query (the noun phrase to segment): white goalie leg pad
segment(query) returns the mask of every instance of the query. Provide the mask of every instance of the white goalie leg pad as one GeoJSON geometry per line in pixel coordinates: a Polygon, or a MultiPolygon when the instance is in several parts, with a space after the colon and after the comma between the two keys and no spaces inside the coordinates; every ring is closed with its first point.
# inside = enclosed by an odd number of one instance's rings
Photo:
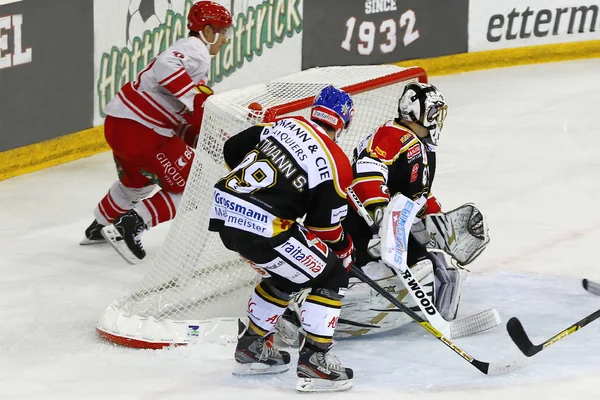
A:
{"type": "MultiPolygon", "coordinates": [[[[283,315],[277,322],[275,326],[275,331],[274,340],[277,346],[283,347],[287,346],[296,348],[299,347],[299,333],[302,328],[298,325],[290,321],[283,315]]],[[[288,310],[296,317],[299,324],[300,322],[302,304],[310,292],[310,287],[294,294],[288,306],[288,310]]]]}
{"type": "Polygon", "coordinates": [[[462,289],[462,285],[468,274],[467,270],[459,267],[449,266],[443,252],[432,252],[430,253],[434,260],[435,290],[435,306],[443,317],[447,320],[455,320],[457,313],[462,289]]]}
{"type": "MultiPolygon", "coordinates": [[[[384,332],[401,327],[413,321],[409,316],[399,310],[368,285],[355,278],[351,278],[346,296],[343,300],[340,318],[334,337],[341,338],[384,332]]],[[[417,307],[411,296],[407,296],[407,292],[401,281],[389,268],[380,262],[372,262],[361,268],[365,273],[387,291],[408,307],[417,307]]],[[[428,296],[432,296],[434,283],[433,266],[429,260],[424,260],[411,267],[411,271],[415,277],[419,281],[426,291],[428,296]]]]}
{"type": "Polygon", "coordinates": [[[299,331],[301,327],[286,319],[282,317],[277,321],[275,328],[275,334],[273,339],[277,347],[291,347],[295,348],[299,347],[299,331]]]}
{"type": "Polygon", "coordinates": [[[449,269],[451,280],[452,278],[453,289],[450,303],[448,309],[448,313],[447,320],[453,320],[456,318],[460,301],[462,290],[463,283],[466,279],[468,274],[467,270],[459,267],[453,269],[449,269]]]}

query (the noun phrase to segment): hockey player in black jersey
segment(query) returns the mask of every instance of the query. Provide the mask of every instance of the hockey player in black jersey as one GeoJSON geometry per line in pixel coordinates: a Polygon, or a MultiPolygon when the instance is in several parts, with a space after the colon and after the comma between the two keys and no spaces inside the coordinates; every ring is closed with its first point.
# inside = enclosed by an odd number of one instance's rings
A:
{"type": "Polygon", "coordinates": [[[241,323],[235,355],[237,375],[282,373],[288,370],[290,353],[277,350],[272,340],[275,324],[287,307],[292,294],[304,288],[311,288],[300,310],[301,322],[304,331],[297,368],[298,391],[337,391],[350,389],[354,371],[345,367],[329,352],[348,283],[348,270],[352,262],[354,248],[351,237],[344,232],[341,223],[349,210],[345,192],[352,180],[352,170],[348,159],[336,142],[338,137],[349,125],[354,113],[352,99],[343,91],[328,85],[315,97],[309,120],[302,117],[288,117],[249,128],[226,141],[224,148],[224,158],[231,171],[215,185],[209,230],[218,232],[222,241],[227,248],[238,253],[260,271],[263,279],[256,287],[248,303],[248,324],[241,323]],[[305,215],[303,225],[296,221],[305,215]]]}

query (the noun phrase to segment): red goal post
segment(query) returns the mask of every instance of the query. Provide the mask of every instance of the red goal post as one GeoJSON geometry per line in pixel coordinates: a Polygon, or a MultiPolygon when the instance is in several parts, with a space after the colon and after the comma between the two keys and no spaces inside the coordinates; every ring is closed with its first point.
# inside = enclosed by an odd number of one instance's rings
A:
{"type": "Polygon", "coordinates": [[[315,95],[324,87],[330,84],[343,89],[353,96],[356,113],[350,129],[341,136],[340,145],[349,157],[360,139],[386,121],[397,116],[397,105],[404,86],[411,81],[427,82],[427,74],[420,67],[404,68],[391,65],[314,68],[261,84],[233,90],[211,96],[206,104],[201,133],[189,179],[176,216],[158,254],[139,283],[129,293],[108,306],[98,320],[96,328],[100,336],[113,343],[132,347],[156,349],[173,345],[183,345],[196,341],[226,341],[235,339],[237,318],[245,316],[247,302],[254,286],[261,277],[245,261],[222,245],[218,236],[207,229],[211,206],[213,186],[226,171],[222,155],[223,144],[227,138],[260,121],[264,115],[270,118],[293,115],[309,116],[309,110],[315,95]],[[259,103],[265,110],[264,114],[254,112],[255,117],[249,116],[251,103],[259,103]]]}
{"type": "MultiPolygon", "coordinates": [[[[427,75],[424,69],[417,67],[411,67],[371,80],[360,82],[343,87],[341,88],[352,96],[369,90],[373,90],[400,82],[409,82],[415,80],[424,83],[428,83],[427,75]]],[[[265,115],[280,116],[290,114],[300,110],[305,109],[311,106],[315,96],[309,96],[304,98],[279,105],[273,106],[265,112],[265,115]]]]}

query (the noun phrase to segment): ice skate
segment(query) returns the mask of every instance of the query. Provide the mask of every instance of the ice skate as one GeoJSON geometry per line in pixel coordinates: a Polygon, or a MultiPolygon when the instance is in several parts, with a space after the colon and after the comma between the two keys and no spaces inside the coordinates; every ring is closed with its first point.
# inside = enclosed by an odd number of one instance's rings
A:
{"type": "Polygon", "coordinates": [[[99,224],[95,219],[91,224],[85,231],[85,238],[80,241],[80,245],[85,245],[102,244],[107,242],[101,233],[101,229],[104,228],[104,225],[99,224]]]}
{"type": "Polygon", "coordinates": [[[298,382],[295,390],[301,392],[329,392],[349,390],[352,386],[353,370],[349,368],[343,367],[337,357],[330,353],[331,345],[326,349],[320,348],[312,344],[307,342],[303,335],[300,335],[301,345],[297,369],[298,382]]]}
{"type": "Polygon", "coordinates": [[[147,228],[141,217],[133,210],[123,214],[112,224],[101,229],[101,234],[129,264],[135,264],[147,255],[142,246],[140,237],[144,230],[147,228]]]}
{"type": "Polygon", "coordinates": [[[290,353],[283,351],[279,351],[273,344],[273,332],[263,337],[252,333],[245,324],[238,320],[239,329],[238,342],[235,352],[236,365],[232,374],[237,376],[252,375],[279,374],[289,371],[290,353]]]}

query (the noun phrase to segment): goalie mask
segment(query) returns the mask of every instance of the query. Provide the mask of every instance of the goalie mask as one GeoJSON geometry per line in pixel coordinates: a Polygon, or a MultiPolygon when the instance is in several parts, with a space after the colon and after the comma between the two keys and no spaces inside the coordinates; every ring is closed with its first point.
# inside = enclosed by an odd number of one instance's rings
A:
{"type": "Polygon", "coordinates": [[[447,112],[447,106],[443,95],[433,85],[424,83],[411,83],[405,87],[402,95],[399,100],[398,110],[400,119],[418,123],[424,127],[429,131],[432,144],[437,146],[440,134],[447,112]]]}

